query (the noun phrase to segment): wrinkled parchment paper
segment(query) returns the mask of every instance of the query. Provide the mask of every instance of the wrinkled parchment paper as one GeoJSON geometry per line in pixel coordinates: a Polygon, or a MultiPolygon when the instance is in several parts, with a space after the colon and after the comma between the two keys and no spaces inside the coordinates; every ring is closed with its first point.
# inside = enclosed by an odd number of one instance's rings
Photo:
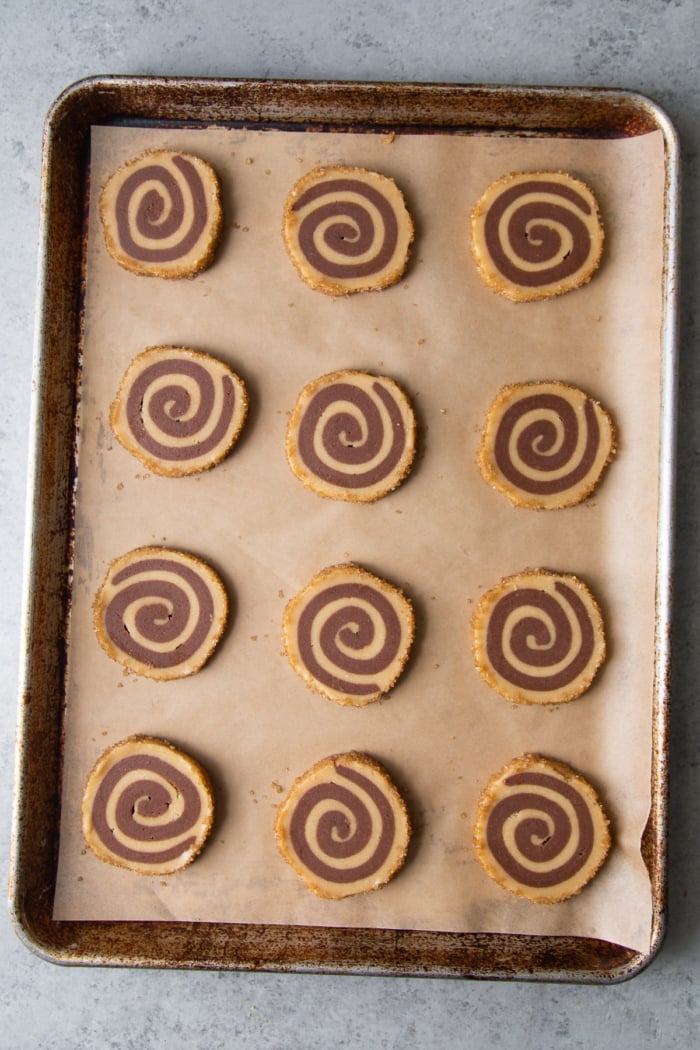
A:
{"type": "Polygon", "coordinates": [[[60,861],[54,916],[61,919],[167,919],[595,936],[643,951],[649,947],[652,893],[638,847],[650,805],[664,147],[660,133],[627,140],[585,141],[527,137],[302,133],[274,130],[97,128],[93,129],[83,386],[81,393],[75,570],[70,638],[60,861]],[[606,865],[579,897],[552,907],[510,897],[483,873],[470,844],[477,797],[488,777],[526,750],[566,761],[594,783],[611,818],[614,845],[606,865]],[[272,834],[275,808],[296,777],[328,753],[364,750],[386,765],[406,797],[416,831],[400,876],[378,892],[336,903],[315,898],[281,858],[272,834]],[[530,566],[580,574],[598,597],[608,626],[609,658],[589,692],[571,704],[544,709],[511,705],[480,681],[470,656],[469,621],[474,601],[501,578],[530,566]],[[218,813],[210,842],[193,866],[168,878],[141,877],[98,861],[81,841],[79,811],[85,778],[102,749],[134,732],[166,737],[202,762],[214,780],[218,813]],[[351,559],[404,588],[415,603],[419,630],[409,666],[389,698],[362,709],[342,708],[308,691],[282,655],[280,622],[284,604],[321,567],[351,559]],[[468,252],[467,215],[487,184],[509,171],[567,169],[590,184],[599,199],[606,230],[604,262],[588,286],[547,303],[511,304],[483,286],[468,252]],[[190,550],[218,569],[233,599],[229,627],[211,663],[190,679],[162,684],[126,672],[103,653],[91,629],[91,602],[111,558],[151,542],[190,550]],[[504,383],[551,378],[572,382],[603,401],[619,427],[619,453],[592,501],[554,513],[517,509],[485,484],[474,466],[479,433],[489,403],[504,383]],[[408,481],[373,506],[320,500],[293,477],[283,455],[286,417],[304,383],[343,367],[366,369],[398,379],[412,398],[420,423],[420,454],[408,481]],[[287,257],[280,236],[282,204],[295,179],[318,163],[353,163],[385,172],[400,184],[417,225],[413,257],[404,280],[387,291],[334,300],[304,286],[287,257]],[[206,475],[173,480],[151,475],[112,438],[107,415],[124,369],[137,352],[156,344],[189,346],[219,355],[247,381],[253,406],[242,439],[228,459],[206,475]],[[210,161],[221,175],[227,227],[214,266],[191,282],[136,277],[118,268],[104,249],[96,204],[100,186],[117,165],[152,147],[186,149],[210,161]]]}

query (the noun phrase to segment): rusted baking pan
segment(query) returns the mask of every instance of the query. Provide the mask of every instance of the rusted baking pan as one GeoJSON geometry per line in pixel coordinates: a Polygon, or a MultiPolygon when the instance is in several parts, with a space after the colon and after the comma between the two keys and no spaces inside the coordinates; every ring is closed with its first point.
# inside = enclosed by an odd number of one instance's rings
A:
{"type": "Polygon", "coordinates": [[[10,904],[17,931],[27,946],[48,960],[69,964],[288,971],[592,982],[615,982],[635,975],[654,957],[663,939],[666,912],[667,786],[676,379],[679,152],[675,132],[664,113],[649,99],[619,90],[422,84],[379,84],[107,77],[81,81],[62,94],[51,108],[45,127],[41,213],[41,261],[34,370],[33,451],[30,468],[23,638],[10,904]],[[662,319],[659,350],[660,370],[659,498],[656,525],[656,587],[650,813],[641,849],[651,882],[653,907],[650,949],[641,952],[589,937],[207,922],[139,921],[57,921],[52,916],[57,877],[64,745],[68,619],[72,601],[79,395],[81,375],[91,128],[101,125],[145,127],[227,127],[308,130],[483,134],[581,139],[630,138],[660,131],[664,144],[662,319]]]}

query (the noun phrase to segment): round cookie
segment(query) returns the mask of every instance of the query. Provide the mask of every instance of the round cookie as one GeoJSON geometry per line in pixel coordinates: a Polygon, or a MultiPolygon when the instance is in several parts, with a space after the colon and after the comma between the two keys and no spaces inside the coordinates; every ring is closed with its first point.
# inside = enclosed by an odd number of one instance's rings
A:
{"type": "Polygon", "coordinates": [[[228,612],[228,598],[219,577],[207,564],[189,554],[161,547],[142,547],[121,556],[111,563],[93,604],[94,628],[99,642],[110,657],[137,673],[156,680],[169,680],[189,676],[200,669],[212,653],[224,629],[228,612]]]}
{"type": "Polygon", "coordinates": [[[323,376],[308,384],[300,393],[289,420],[286,441],[286,453],[291,469],[306,487],[324,497],[355,502],[373,502],[396,488],[410,470],[415,453],[415,418],[409,399],[392,379],[346,369],[323,376]]]}
{"type": "Polygon", "coordinates": [[[132,273],[173,279],[194,276],[211,264],[221,231],[222,213],[219,180],[213,168],[201,158],[182,152],[152,149],[123,165],[105,183],[100,196],[100,213],[107,250],[117,263],[132,273]]]}
{"type": "Polygon", "coordinates": [[[488,411],[478,456],[478,465],[484,479],[518,506],[536,509],[557,509],[577,505],[591,494],[615,452],[615,431],[609,415],[599,403],[577,388],[561,382],[549,381],[512,384],[501,390],[488,411]]]}
{"type": "Polygon", "coordinates": [[[474,663],[485,682],[507,699],[523,704],[557,704],[575,699],[589,687],[605,657],[606,647],[602,616],[596,600],[582,581],[575,576],[536,569],[508,577],[480,597],[472,618],[474,663]]]}
{"type": "Polygon", "coordinates": [[[88,777],[81,808],[82,831],[86,842],[98,859],[145,875],[166,875],[180,870],[192,862],[203,846],[213,822],[214,804],[209,778],[198,763],[165,741],[147,736],[133,736],[112,746],[101,755],[88,777]]]}
{"type": "Polygon", "coordinates": [[[110,412],[111,426],[120,443],[150,469],[163,476],[179,477],[211,468],[226,456],[238,438],[247,414],[248,400],[244,382],[224,363],[207,354],[186,348],[152,347],[137,356],[126,370],[110,412]]]}
{"type": "Polygon", "coordinates": [[[610,848],[609,823],[595,792],[586,780],[565,764],[533,755],[524,755],[512,761],[490,780],[480,797],[474,835],[474,844],[478,858],[489,876],[512,893],[537,903],[557,903],[579,893],[598,871],[610,848]]]}
{"type": "Polygon", "coordinates": [[[282,232],[286,249],[300,276],[310,287],[330,295],[340,296],[363,291],[383,289],[399,280],[405,270],[414,233],[413,223],[402,194],[393,180],[382,174],[359,167],[337,166],[317,168],[303,176],[294,186],[285,203],[282,232]]]}
{"type": "Polygon", "coordinates": [[[597,203],[592,192],[583,182],[564,172],[527,172],[506,175],[492,184],[478,201],[471,214],[471,250],[481,277],[492,290],[514,302],[521,302],[548,299],[572,290],[589,281],[599,264],[603,246],[604,234],[597,203]]]}
{"type": "Polygon", "coordinates": [[[310,687],[329,699],[344,705],[363,706],[384,696],[394,685],[401,673],[408,657],[414,634],[414,617],[411,603],[400,590],[354,564],[343,564],[324,569],[286,605],[283,620],[283,637],[285,650],[292,667],[310,687]]]}
{"type": "Polygon", "coordinates": [[[312,891],[323,898],[338,899],[374,890],[386,884],[403,865],[411,833],[410,823],[404,802],[385,770],[368,755],[351,752],[325,758],[296,780],[287,797],[279,807],[275,825],[275,839],[282,855],[312,891]]]}

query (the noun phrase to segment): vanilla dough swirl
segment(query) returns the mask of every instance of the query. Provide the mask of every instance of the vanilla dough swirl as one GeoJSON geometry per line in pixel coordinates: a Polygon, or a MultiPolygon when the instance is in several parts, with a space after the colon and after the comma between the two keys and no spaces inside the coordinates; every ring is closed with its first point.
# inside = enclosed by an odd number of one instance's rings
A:
{"type": "Polygon", "coordinates": [[[154,347],[147,350],[132,361],[124,376],[110,414],[111,425],[122,445],[154,471],[165,476],[182,476],[210,468],[226,455],[238,437],[247,413],[247,395],[243,381],[224,364],[207,354],[183,348],[154,347]]]}
{"type": "Polygon", "coordinates": [[[383,288],[399,279],[404,270],[413,233],[413,225],[400,192],[393,180],[381,174],[354,167],[315,168],[296,184],[286,203],[283,230],[286,247],[302,278],[312,287],[333,295],[343,295],[359,291],[383,288]]]}
{"type": "Polygon", "coordinates": [[[213,818],[213,803],[208,778],[199,765],[164,741],[153,738],[135,736],[116,744],[101,756],[88,779],[82,807],[83,832],[88,844],[100,859],[145,874],[163,874],[179,870],[193,860],[207,837],[213,818]]]}
{"type": "Polygon", "coordinates": [[[283,855],[314,892],[327,898],[339,898],[375,889],[387,882],[403,863],[410,833],[410,828],[404,804],[386,772],[368,756],[349,753],[326,758],[298,779],[278,812],[276,823],[276,839],[283,855]]]}
{"type": "Polygon", "coordinates": [[[182,678],[199,670],[213,650],[223,630],[228,606],[226,594],[219,578],[205,563],[183,552],[154,547],[136,549],[112,563],[94,604],[94,620],[97,637],[108,655],[140,674],[157,679],[182,678]]]}
{"type": "Polygon", "coordinates": [[[105,184],[100,199],[100,211],[108,250],[119,264],[134,273],[174,278],[194,275],[210,263],[221,228],[222,218],[218,178],[212,168],[200,158],[184,153],[159,150],[146,152],[120,168],[105,184]]]}
{"type": "Polygon", "coordinates": [[[507,698],[524,703],[559,703],[576,698],[590,685],[606,653],[602,620],[597,603],[583,583],[574,576],[554,574],[540,570],[510,577],[482,596],[475,611],[473,621],[475,663],[486,682],[507,698]]]}
{"type": "Polygon", "coordinates": [[[360,372],[342,371],[324,376],[307,385],[297,399],[287,430],[286,452],[291,469],[307,487],[324,497],[359,502],[371,502],[393,490],[408,473],[415,454],[415,417],[407,397],[393,380],[360,372]]]}
{"type": "Polygon", "coordinates": [[[563,764],[528,755],[514,761],[491,780],[480,799],[475,841],[478,856],[488,873],[503,886],[516,894],[541,903],[561,901],[579,892],[597,871],[609,847],[608,822],[590,785],[581,777],[563,764]]]}
{"type": "Polygon", "coordinates": [[[567,384],[555,382],[533,382],[509,386],[502,390],[489,410],[479,453],[479,467],[484,478],[517,505],[533,508],[554,509],[578,504],[592,492],[615,451],[615,432],[609,416],[600,404],[578,389],[567,384]]]}
{"type": "Polygon", "coordinates": [[[402,592],[355,565],[342,565],[323,570],[286,606],[283,623],[285,647],[292,666],[311,687],[328,698],[344,704],[360,706],[377,699],[389,690],[400,675],[412,643],[414,628],[412,607],[402,592]]]}
{"type": "Polygon", "coordinates": [[[515,301],[545,299],[571,290],[589,280],[599,263],[604,236],[596,202],[589,188],[579,180],[564,172],[514,174],[504,177],[488,188],[472,213],[472,249],[476,263],[487,284],[502,295],[515,301]]]}

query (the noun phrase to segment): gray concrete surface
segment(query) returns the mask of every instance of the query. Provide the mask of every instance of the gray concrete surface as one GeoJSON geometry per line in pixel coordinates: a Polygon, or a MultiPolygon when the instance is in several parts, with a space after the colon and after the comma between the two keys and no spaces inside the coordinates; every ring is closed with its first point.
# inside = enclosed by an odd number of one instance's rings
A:
{"type": "Polygon", "coordinates": [[[2,281],[0,354],[4,405],[0,420],[0,502],[3,540],[0,553],[0,646],[4,678],[0,702],[0,883],[6,884],[19,636],[20,590],[35,285],[41,131],[45,110],[64,86],[89,74],[110,73],[413,80],[619,86],[639,90],[659,100],[675,121],[685,148],[684,224],[679,467],[673,694],[670,927],[661,955],[646,972],[627,984],[608,988],[428,980],[62,969],[34,958],[16,939],[3,908],[0,917],[0,1046],[15,1050],[53,1048],[262,1048],[521,1047],[686,1048],[696,1044],[699,1026],[700,844],[697,818],[700,667],[698,593],[700,363],[695,322],[697,304],[699,91],[697,52],[700,8],[695,0],[362,0],[352,4],[326,0],[214,0],[173,4],[163,0],[32,0],[0,0],[0,37],[2,281]]]}

